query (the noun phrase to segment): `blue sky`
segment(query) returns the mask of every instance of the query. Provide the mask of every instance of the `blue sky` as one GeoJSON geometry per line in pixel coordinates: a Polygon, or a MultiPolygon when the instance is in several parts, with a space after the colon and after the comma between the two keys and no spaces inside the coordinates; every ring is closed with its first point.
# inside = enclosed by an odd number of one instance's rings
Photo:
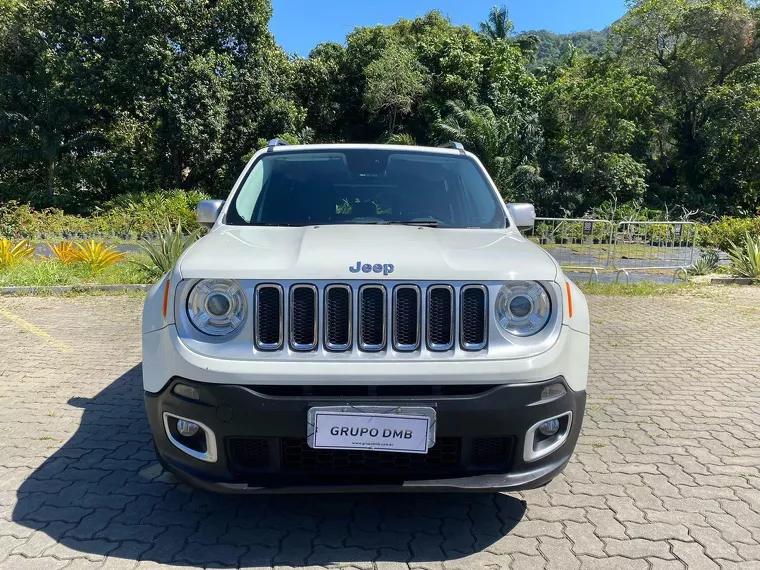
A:
{"type": "Polygon", "coordinates": [[[369,26],[377,24],[390,24],[402,17],[410,19],[434,9],[438,9],[449,15],[455,24],[468,24],[474,27],[481,21],[485,20],[491,7],[495,4],[506,4],[517,30],[546,29],[559,33],[592,29],[602,29],[623,15],[625,9],[624,0],[373,0],[272,0],[274,14],[270,27],[277,41],[286,51],[305,56],[317,44],[326,41],[336,41],[342,43],[346,35],[356,26],[369,26]]]}

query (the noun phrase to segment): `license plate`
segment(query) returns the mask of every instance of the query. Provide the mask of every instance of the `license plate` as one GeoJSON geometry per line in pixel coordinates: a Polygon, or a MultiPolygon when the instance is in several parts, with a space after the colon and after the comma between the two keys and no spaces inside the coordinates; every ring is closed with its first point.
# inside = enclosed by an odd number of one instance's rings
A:
{"type": "Polygon", "coordinates": [[[333,406],[331,407],[314,407],[309,410],[307,422],[308,434],[307,442],[314,449],[362,449],[382,451],[425,454],[435,442],[435,412],[434,408],[414,407],[385,407],[363,406],[355,407],[333,406]]]}

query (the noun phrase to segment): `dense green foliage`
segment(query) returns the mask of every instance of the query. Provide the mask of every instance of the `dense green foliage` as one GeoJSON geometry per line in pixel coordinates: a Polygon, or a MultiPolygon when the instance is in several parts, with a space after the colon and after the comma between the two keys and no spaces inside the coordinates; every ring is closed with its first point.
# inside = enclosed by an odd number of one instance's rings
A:
{"type": "MultiPolygon", "coordinates": [[[[271,12],[270,0],[130,0],[0,0],[0,201],[15,200],[38,208],[61,207],[70,214],[97,214],[114,226],[135,201],[148,213],[138,222],[119,225],[124,234],[149,233],[148,227],[167,217],[190,227],[191,204],[184,203],[181,215],[162,212],[164,194],[153,201],[152,194],[167,187],[224,197],[249,156],[267,139],[276,136],[299,142],[374,141],[434,145],[455,137],[479,155],[506,199],[534,201],[542,215],[584,215],[608,204],[647,205],[675,218],[690,215],[754,215],[760,203],[760,58],[757,29],[760,12],[753,0],[631,0],[628,13],[608,30],[559,36],[543,31],[515,35],[505,8],[493,8],[477,31],[467,26],[455,26],[438,12],[391,25],[355,28],[342,44],[322,43],[307,58],[289,57],[275,42],[267,27],[271,12]],[[137,192],[137,201],[119,196],[137,192]]],[[[61,212],[28,212],[29,223],[60,220],[61,212]]],[[[95,234],[101,230],[83,223],[80,233],[95,234]]]]}
{"type": "Polygon", "coordinates": [[[573,51],[598,57],[604,55],[607,49],[608,38],[610,29],[599,31],[591,30],[566,34],[557,34],[547,30],[532,30],[518,34],[518,39],[529,39],[536,38],[538,42],[538,47],[535,53],[535,59],[534,66],[557,65],[570,56],[573,51]]]}
{"type": "Polygon", "coordinates": [[[120,195],[94,211],[92,215],[87,217],[66,213],[59,208],[45,208],[39,211],[29,204],[12,201],[0,204],[0,236],[19,238],[46,239],[52,237],[113,237],[129,240],[157,236],[167,222],[180,223],[185,230],[191,232],[198,229],[194,208],[200,200],[209,197],[200,192],[174,190],[120,195]]]}

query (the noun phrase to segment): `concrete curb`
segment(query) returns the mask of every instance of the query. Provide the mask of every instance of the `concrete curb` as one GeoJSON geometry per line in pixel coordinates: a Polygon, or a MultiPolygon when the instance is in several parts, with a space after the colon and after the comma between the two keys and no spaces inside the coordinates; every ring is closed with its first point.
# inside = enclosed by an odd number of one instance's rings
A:
{"type": "Polygon", "coordinates": [[[760,280],[752,278],[711,278],[711,285],[752,285],[756,283],[760,283],[760,280]]]}
{"type": "Polygon", "coordinates": [[[105,292],[142,291],[147,291],[153,286],[150,284],[119,284],[115,285],[76,285],[54,286],[22,286],[0,287],[0,296],[5,295],[28,295],[51,294],[62,294],[94,291],[105,292]]]}

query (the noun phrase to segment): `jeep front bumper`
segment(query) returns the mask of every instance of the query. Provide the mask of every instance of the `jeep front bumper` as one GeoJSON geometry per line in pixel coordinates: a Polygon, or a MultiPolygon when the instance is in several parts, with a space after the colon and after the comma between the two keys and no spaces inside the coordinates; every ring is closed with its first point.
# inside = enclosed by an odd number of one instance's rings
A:
{"type": "Polygon", "coordinates": [[[159,459],[166,468],[194,485],[214,491],[242,493],[380,491],[488,491],[525,489],[542,486],[563,470],[572,455],[582,423],[586,397],[585,390],[573,391],[563,377],[521,384],[449,386],[441,385],[393,386],[304,386],[216,384],[175,377],[158,393],[145,392],[146,405],[159,459]],[[308,408],[337,405],[425,406],[436,409],[436,444],[425,456],[361,450],[351,451],[312,450],[306,443],[308,408]],[[213,440],[213,461],[192,456],[172,436],[165,418],[184,418],[199,423],[213,440]],[[527,433],[544,420],[559,416],[569,419],[559,447],[535,460],[526,449],[527,433]],[[566,390],[561,396],[541,401],[543,389],[557,383],[566,390]],[[179,395],[174,390],[179,383],[194,389],[198,400],[179,395]]]}

